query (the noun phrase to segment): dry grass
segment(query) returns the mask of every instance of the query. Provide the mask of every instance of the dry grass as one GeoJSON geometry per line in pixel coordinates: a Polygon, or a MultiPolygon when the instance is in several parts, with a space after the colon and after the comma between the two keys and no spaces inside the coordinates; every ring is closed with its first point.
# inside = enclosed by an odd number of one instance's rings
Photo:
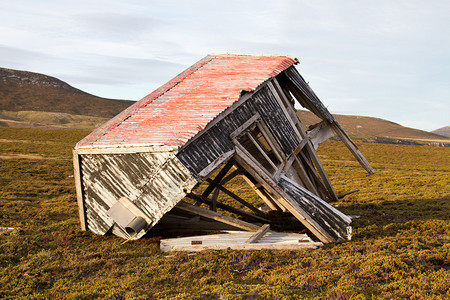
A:
{"type": "MultiPolygon", "coordinates": [[[[321,250],[283,251],[208,251],[193,255],[182,253],[163,254],[159,250],[158,237],[149,237],[122,245],[120,238],[98,236],[79,230],[77,207],[72,175],[71,148],[80,139],[86,135],[87,131],[38,129],[0,128],[0,155],[10,159],[0,159],[0,227],[13,227],[13,230],[0,230],[0,298],[113,299],[165,298],[188,299],[296,299],[300,298],[345,299],[379,298],[384,299],[448,299],[450,277],[449,264],[450,148],[370,144],[360,144],[362,151],[375,168],[376,174],[369,178],[338,142],[326,142],[319,151],[338,193],[360,188],[361,192],[348,196],[334,205],[347,214],[361,216],[353,222],[354,239],[350,242],[326,246],[321,250]],[[41,159],[15,158],[11,154],[40,155],[41,159]]],[[[238,194],[251,196],[251,192],[242,188],[241,182],[235,181],[228,186],[238,194]]],[[[285,230],[301,230],[300,224],[295,224],[285,230]]]]}
{"type": "Polygon", "coordinates": [[[69,113],[53,112],[29,111],[0,111],[0,124],[10,127],[35,127],[54,128],[77,129],[93,129],[108,121],[108,118],[88,116],[68,114],[69,113]]]}

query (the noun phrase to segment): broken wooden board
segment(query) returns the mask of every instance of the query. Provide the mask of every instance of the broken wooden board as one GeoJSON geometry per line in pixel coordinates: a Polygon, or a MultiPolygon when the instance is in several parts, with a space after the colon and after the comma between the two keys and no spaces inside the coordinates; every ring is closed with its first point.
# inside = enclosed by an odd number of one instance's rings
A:
{"type": "Polygon", "coordinates": [[[238,250],[259,250],[263,249],[282,250],[288,250],[313,249],[323,246],[322,242],[315,242],[305,234],[291,233],[286,233],[269,231],[257,241],[252,243],[246,243],[254,233],[250,232],[228,231],[226,233],[207,235],[186,237],[166,239],[160,240],[160,248],[162,252],[175,251],[183,251],[196,252],[206,250],[223,250],[227,249],[238,250]]]}

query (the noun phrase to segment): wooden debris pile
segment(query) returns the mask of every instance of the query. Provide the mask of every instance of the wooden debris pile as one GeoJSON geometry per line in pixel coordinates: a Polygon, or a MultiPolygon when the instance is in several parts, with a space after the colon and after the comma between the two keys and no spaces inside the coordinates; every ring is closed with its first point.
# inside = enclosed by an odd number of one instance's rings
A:
{"type": "Polygon", "coordinates": [[[264,212],[224,186],[235,176],[242,176],[270,210],[288,212],[304,224],[313,235],[324,244],[351,239],[351,219],[328,203],[337,200],[338,196],[316,153],[318,145],[336,134],[370,175],[374,170],[339,124],[320,101],[295,68],[296,59],[285,56],[209,55],[96,130],[77,144],[74,150],[74,163],[81,227],[99,234],[113,234],[125,238],[140,238],[150,230],[225,230],[231,232],[224,235],[180,239],[179,245],[168,239],[161,244],[162,249],[190,249],[194,251],[208,248],[219,249],[230,247],[235,249],[284,248],[318,247],[317,244],[303,236],[267,231],[269,220],[264,212]],[[322,121],[306,129],[298,118],[294,107],[296,103],[314,113],[322,121]],[[236,200],[235,207],[218,201],[221,192],[236,200]],[[236,229],[258,233],[256,242],[248,242],[252,233],[235,233],[236,229]],[[198,187],[203,181],[209,184],[200,194],[198,187]],[[218,240],[227,240],[227,243],[210,243],[218,240]],[[229,212],[240,217],[232,217],[224,212],[229,212]]]}

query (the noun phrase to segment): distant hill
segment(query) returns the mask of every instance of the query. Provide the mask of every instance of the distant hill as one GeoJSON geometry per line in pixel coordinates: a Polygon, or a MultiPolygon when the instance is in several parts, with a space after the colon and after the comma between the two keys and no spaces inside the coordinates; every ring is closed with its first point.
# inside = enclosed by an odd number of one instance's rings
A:
{"type": "MultiPolygon", "coordinates": [[[[377,118],[361,116],[342,115],[332,114],[344,129],[353,139],[358,140],[374,142],[408,144],[415,144],[449,146],[450,144],[450,138],[421,130],[405,127],[393,122],[377,118]]],[[[308,111],[300,110],[297,113],[300,119],[305,126],[309,126],[321,121],[315,115],[308,111]]]]}
{"type": "Polygon", "coordinates": [[[79,90],[56,78],[49,76],[37,73],[0,68],[0,111],[15,112],[25,111],[61,113],[73,115],[79,115],[104,118],[110,118],[131,105],[135,101],[107,99],[95,96],[79,90]]]}
{"type": "MultiPolygon", "coordinates": [[[[108,99],[95,96],[81,91],[54,77],[36,73],[0,68],[0,126],[34,127],[39,126],[61,128],[75,128],[94,129],[135,102],[133,101],[108,99]]],[[[353,139],[363,141],[389,143],[438,145],[450,145],[450,138],[432,133],[405,127],[395,123],[378,118],[342,115],[334,115],[345,130],[353,139]]],[[[298,110],[298,115],[303,124],[307,126],[317,123],[319,119],[308,111],[298,110]]]]}
{"type": "Polygon", "coordinates": [[[447,126],[431,131],[432,133],[437,134],[443,136],[450,137],[450,126],[447,126]]]}

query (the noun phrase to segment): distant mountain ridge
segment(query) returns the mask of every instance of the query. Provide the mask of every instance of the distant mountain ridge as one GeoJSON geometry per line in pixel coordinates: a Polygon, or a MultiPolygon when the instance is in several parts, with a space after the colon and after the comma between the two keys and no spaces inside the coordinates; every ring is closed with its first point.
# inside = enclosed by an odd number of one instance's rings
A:
{"type": "Polygon", "coordinates": [[[112,117],[131,105],[135,101],[109,99],[98,97],[87,93],[73,87],[57,78],[37,73],[0,68],[0,111],[10,111],[14,112],[25,111],[52,112],[97,117],[112,117]]]}
{"type": "Polygon", "coordinates": [[[443,136],[450,137],[450,126],[447,126],[431,131],[432,133],[437,134],[443,136]]]}
{"type": "MultiPolygon", "coordinates": [[[[84,92],[54,77],[36,73],[0,68],[0,126],[29,127],[42,126],[46,127],[94,129],[135,102],[133,101],[108,99],[95,96],[84,92]]],[[[450,138],[440,135],[402,126],[393,122],[371,117],[340,115],[334,114],[335,118],[352,138],[359,141],[390,143],[450,146],[450,138]]],[[[316,123],[321,120],[308,111],[300,110],[296,113],[304,125],[308,126],[316,123]]]]}

